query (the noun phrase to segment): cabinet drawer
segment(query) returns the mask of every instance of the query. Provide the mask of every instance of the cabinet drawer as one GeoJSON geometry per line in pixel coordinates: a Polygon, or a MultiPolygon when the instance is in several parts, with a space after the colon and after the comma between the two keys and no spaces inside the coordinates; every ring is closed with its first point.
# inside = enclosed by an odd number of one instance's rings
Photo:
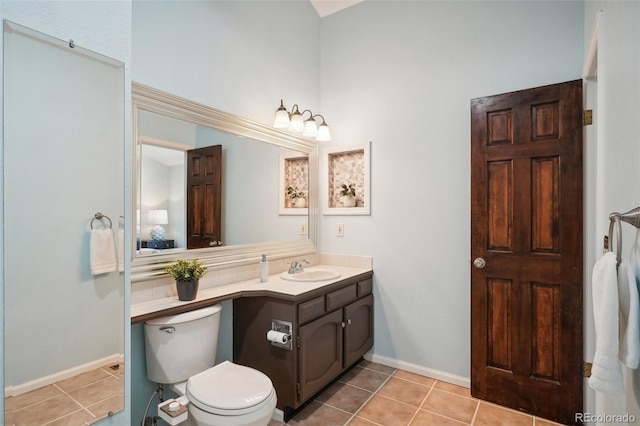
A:
{"type": "Polygon", "coordinates": [[[371,293],[372,293],[372,279],[368,279],[363,281],[358,282],[358,297],[362,297],[371,293]]]}
{"type": "Polygon", "coordinates": [[[356,284],[353,284],[338,290],[332,292],[327,294],[327,310],[331,310],[335,308],[340,307],[352,301],[357,299],[357,289],[356,284]]]}
{"type": "Polygon", "coordinates": [[[305,302],[298,304],[298,322],[303,323],[318,316],[322,315],[325,311],[324,300],[324,296],[320,296],[305,302]]]}

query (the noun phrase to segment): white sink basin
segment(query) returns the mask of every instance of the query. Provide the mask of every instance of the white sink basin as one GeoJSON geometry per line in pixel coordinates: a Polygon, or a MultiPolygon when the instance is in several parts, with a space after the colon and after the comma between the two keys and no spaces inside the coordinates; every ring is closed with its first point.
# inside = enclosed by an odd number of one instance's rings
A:
{"type": "Polygon", "coordinates": [[[328,280],[339,278],[341,274],[334,271],[321,269],[317,269],[315,270],[306,270],[302,272],[293,274],[289,274],[288,272],[284,272],[280,275],[282,279],[286,280],[302,282],[310,282],[328,280]]]}

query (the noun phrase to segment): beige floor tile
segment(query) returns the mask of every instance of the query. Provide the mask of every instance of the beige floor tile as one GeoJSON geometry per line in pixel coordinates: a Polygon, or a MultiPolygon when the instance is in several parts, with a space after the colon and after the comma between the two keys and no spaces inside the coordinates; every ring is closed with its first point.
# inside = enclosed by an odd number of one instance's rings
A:
{"type": "Polygon", "coordinates": [[[393,375],[394,377],[399,378],[406,380],[426,386],[432,386],[436,381],[432,378],[412,373],[402,370],[397,370],[393,375]]]}
{"type": "Polygon", "coordinates": [[[532,416],[521,413],[492,404],[480,402],[474,421],[474,425],[483,426],[533,426],[533,418],[532,416]]]}
{"type": "Polygon", "coordinates": [[[459,421],[438,415],[438,414],[423,410],[418,410],[418,411],[413,419],[410,424],[412,426],[458,426],[467,425],[468,423],[459,422],[459,421]]]}
{"type": "Polygon", "coordinates": [[[460,386],[448,383],[441,381],[437,381],[434,385],[435,388],[447,391],[448,392],[454,393],[458,395],[467,397],[471,397],[470,389],[460,386]]]}
{"type": "Polygon", "coordinates": [[[342,426],[346,424],[351,417],[351,414],[346,413],[335,408],[314,401],[306,407],[287,422],[287,425],[294,426],[342,426]]]}
{"type": "Polygon", "coordinates": [[[361,406],[373,395],[373,393],[341,382],[336,382],[317,397],[317,401],[334,407],[351,414],[356,413],[361,406]]]}
{"type": "Polygon", "coordinates": [[[80,388],[99,381],[106,378],[111,376],[101,368],[98,368],[61,381],[55,383],[56,386],[60,387],[63,391],[68,393],[80,388]]]}
{"type": "Polygon", "coordinates": [[[394,376],[389,379],[377,393],[387,397],[416,407],[420,406],[431,389],[430,387],[425,386],[412,382],[397,378],[394,376]]]}
{"type": "Polygon", "coordinates": [[[93,383],[73,391],[68,394],[82,405],[87,406],[92,405],[100,402],[113,396],[124,394],[123,378],[109,377],[98,382],[93,383]]]}
{"type": "Polygon", "coordinates": [[[479,401],[472,399],[457,395],[434,388],[429,394],[421,408],[465,423],[470,423],[475,413],[479,401]]]}
{"type": "Polygon", "coordinates": [[[363,368],[358,366],[349,371],[349,372],[340,378],[339,381],[345,383],[370,391],[376,391],[390,376],[387,374],[381,373],[367,368],[363,368]]]}
{"type": "Polygon", "coordinates": [[[51,422],[46,424],[46,426],[83,426],[88,424],[92,424],[99,420],[93,416],[85,410],[80,410],[75,412],[51,422]]]}
{"type": "Polygon", "coordinates": [[[537,426],[563,426],[563,424],[540,418],[534,417],[534,425],[537,426]]]}
{"type": "Polygon", "coordinates": [[[378,424],[369,421],[365,419],[358,417],[353,417],[350,422],[349,420],[348,426],[375,426],[378,424]]]}
{"type": "Polygon", "coordinates": [[[363,360],[357,365],[364,368],[368,368],[382,373],[389,374],[393,374],[396,370],[395,368],[391,367],[381,364],[375,363],[367,360],[363,360]]]}
{"type": "Polygon", "coordinates": [[[125,371],[123,362],[118,364],[101,367],[110,374],[118,376],[122,376],[125,371]]]}
{"type": "Polygon", "coordinates": [[[5,411],[17,410],[42,401],[63,394],[59,389],[52,385],[48,385],[38,389],[16,396],[5,398],[5,411]]]}
{"type": "Polygon", "coordinates": [[[86,407],[96,418],[101,419],[105,418],[112,413],[118,412],[124,410],[124,395],[117,395],[92,405],[86,407]]]}
{"type": "Polygon", "coordinates": [[[384,426],[396,426],[407,425],[417,410],[416,407],[378,395],[375,395],[357,414],[357,416],[384,426]]]}
{"type": "Polygon", "coordinates": [[[80,406],[67,395],[60,395],[46,400],[22,409],[10,412],[9,419],[7,424],[13,424],[16,426],[25,426],[42,425],[65,416],[82,409],[80,406]]]}

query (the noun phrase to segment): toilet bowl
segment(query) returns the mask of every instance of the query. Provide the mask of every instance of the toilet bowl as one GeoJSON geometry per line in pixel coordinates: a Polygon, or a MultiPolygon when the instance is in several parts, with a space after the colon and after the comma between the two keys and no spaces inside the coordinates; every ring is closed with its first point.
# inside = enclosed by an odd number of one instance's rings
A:
{"type": "Polygon", "coordinates": [[[277,400],[276,393],[270,378],[258,370],[226,361],[214,366],[221,307],[218,305],[181,314],[145,321],[145,346],[147,365],[147,376],[151,381],[167,385],[180,396],[184,396],[189,400],[188,409],[189,416],[186,423],[196,426],[264,426],[268,424],[273,415],[277,400]]]}

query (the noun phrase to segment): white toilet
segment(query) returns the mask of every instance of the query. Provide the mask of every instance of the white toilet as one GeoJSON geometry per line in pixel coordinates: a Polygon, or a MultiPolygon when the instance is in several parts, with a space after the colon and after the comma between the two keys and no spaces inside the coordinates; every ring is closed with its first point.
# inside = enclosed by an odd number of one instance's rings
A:
{"type": "Polygon", "coordinates": [[[147,376],[152,382],[170,385],[170,388],[180,396],[185,396],[189,399],[188,411],[191,424],[199,426],[237,426],[242,425],[263,426],[268,424],[273,415],[277,399],[275,390],[269,377],[257,370],[226,361],[214,366],[217,348],[221,306],[216,305],[210,307],[172,316],[164,317],[144,322],[147,376]]]}

